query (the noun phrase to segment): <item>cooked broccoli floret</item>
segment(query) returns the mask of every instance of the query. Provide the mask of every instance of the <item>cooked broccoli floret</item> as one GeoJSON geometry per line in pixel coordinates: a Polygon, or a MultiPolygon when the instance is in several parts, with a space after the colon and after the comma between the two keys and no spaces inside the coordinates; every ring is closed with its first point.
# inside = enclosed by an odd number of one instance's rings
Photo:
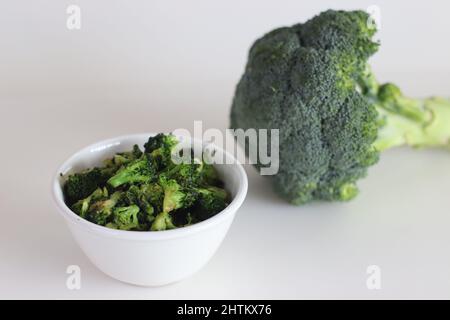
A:
{"type": "Polygon", "coordinates": [[[200,182],[201,175],[203,164],[200,162],[194,160],[193,163],[182,163],[171,168],[166,174],[168,178],[177,180],[181,184],[187,186],[197,184],[200,182]]]}
{"type": "Polygon", "coordinates": [[[113,221],[109,224],[107,224],[107,227],[116,229],[125,230],[139,229],[139,225],[138,214],[140,210],[137,205],[133,205],[126,207],[118,207],[113,209],[113,221]]]}
{"type": "Polygon", "coordinates": [[[119,186],[124,184],[141,183],[145,183],[153,180],[156,176],[156,170],[154,167],[151,156],[146,154],[140,158],[132,161],[117,171],[117,173],[108,180],[108,184],[115,188],[119,186]]]}
{"type": "Polygon", "coordinates": [[[195,201],[197,197],[197,192],[191,187],[181,186],[176,180],[172,179],[167,179],[165,176],[161,175],[159,180],[159,184],[161,185],[164,190],[163,211],[168,212],[181,208],[187,208],[191,206],[195,201]]]}
{"type": "Polygon", "coordinates": [[[178,140],[174,135],[170,134],[166,135],[161,133],[153,137],[150,137],[148,141],[144,145],[145,153],[151,154],[153,158],[154,163],[158,170],[162,170],[169,167],[174,165],[171,160],[173,148],[178,144],[178,140]]]}
{"type": "Polygon", "coordinates": [[[129,205],[133,204],[137,204],[140,208],[142,210],[148,213],[152,214],[154,210],[151,204],[143,194],[140,187],[136,185],[132,185],[125,193],[125,197],[126,201],[129,205]]]}
{"type": "Polygon", "coordinates": [[[201,168],[199,184],[205,186],[210,186],[208,185],[222,187],[222,182],[220,179],[216,170],[211,164],[203,163],[201,168]]]}
{"type": "Polygon", "coordinates": [[[122,166],[134,160],[135,160],[139,159],[142,155],[143,153],[140,149],[138,145],[134,145],[132,150],[127,152],[123,152],[115,154],[113,158],[104,160],[104,164],[108,167],[112,168],[116,168],[116,170],[122,166]]]}
{"type": "Polygon", "coordinates": [[[153,206],[155,210],[159,212],[162,210],[164,197],[164,190],[159,184],[155,183],[151,183],[147,184],[144,184],[140,186],[141,198],[153,206]]]}
{"type": "Polygon", "coordinates": [[[111,171],[98,168],[93,168],[82,172],[69,175],[65,183],[64,188],[64,193],[67,204],[72,204],[77,201],[83,199],[87,197],[95,190],[99,187],[103,187],[110,176],[111,171]]]}
{"type": "Polygon", "coordinates": [[[304,23],[274,30],[256,41],[251,48],[245,72],[236,89],[231,112],[231,128],[279,129],[279,172],[271,177],[275,190],[294,204],[300,204],[315,200],[350,200],[358,193],[356,181],[366,175],[367,168],[377,162],[380,151],[392,147],[406,144],[414,146],[449,146],[450,136],[450,101],[435,98],[417,100],[404,97],[393,84],[379,85],[371,71],[366,60],[377,51],[379,45],[371,39],[376,30],[368,22],[369,15],[362,11],[338,11],[328,10],[304,23]]]}
{"type": "Polygon", "coordinates": [[[97,201],[104,200],[108,198],[108,190],[105,188],[97,188],[94,192],[85,198],[77,201],[71,207],[72,210],[79,215],[84,218],[85,218],[91,204],[97,201]]]}
{"type": "Polygon", "coordinates": [[[216,187],[210,187],[204,188],[197,189],[199,196],[197,201],[194,206],[194,210],[199,218],[203,220],[207,219],[221,211],[228,206],[228,196],[227,192],[223,189],[216,187]]]}
{"type": "Polygon", "coordinates": [[[144,149],[146,153],[151,153],[157,149],[163,148],[164,149],[170,150],[179,143],[177,139],[174,135],[170,134],[165,134],[161,133],[154,136],[149,138],[149,139],[144,145],[144,149]]]}
{"type": "Polygon", "coordinates": [[[109,221],[112,214],[113,209],[121,198],[123,194],[119,191],[115,191],[109,198],[101,200],[96,200],[98,201],[92,203],[89,208],[86,217],[86,219],[97,224],[101,225],[105,225],[109,221]]]}
{"type": "Polygon", "coordinates": [[[182,208],[188,208],[192,206],[197,198],[198,192],[191,186],[183,186],[174,179],[169,179],[164,175],[160,175],[159,182],[164,191],[164,195],[162,212],[157,215],[151,226],[151,230],[158,231],[175,228],[172,218],[171,213],[176,210],[182,208]]]}
{"type": "Polygon", "coordinates": [[[160,231],[172,229],[173,229],[177,227],[173,224],[171,215],[167,212],[160,212],[156,217],[151,226],[151,230],[154,231],[160,231]]]}

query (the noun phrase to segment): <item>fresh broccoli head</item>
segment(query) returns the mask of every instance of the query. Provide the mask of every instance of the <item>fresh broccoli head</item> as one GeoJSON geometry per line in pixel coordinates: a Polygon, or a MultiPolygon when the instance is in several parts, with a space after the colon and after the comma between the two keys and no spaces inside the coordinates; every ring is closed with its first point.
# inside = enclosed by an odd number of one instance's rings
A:
{"type": "Polygon", "coordinates": [[[448,100],[433,98],[417,100],[404,97],[394,84],[378,84],[368,65],[368,58],[377,51],[379,45],[371,39],[376,30],[368,21],[368,14],[361,11],[337,11],[329,10],[302,24],[273,30],[255,42],[250,50],[245,72],[237,86],[231,110],[231,128],[279,129],[279,172],[271,177],[276,191],[295,205],[315,200],[350,200],[358,194],[356,182],[366,175],[367,168],[378,161],[380,151],[396,146],[407,144],[413,146],[449,146],[450,134],[450,104],[448,100]]]}
{"type": "Polygon", "coordinates": [[[156,170],[153,164],[152,158],[149,154],[145,154],[138,159],[132,161],[117,171],[117,173],[108,180],[108,184],[115,188],[119,186],[124,184],[143,183],[151,181],[155,178],[156,174],[156,170]]]}

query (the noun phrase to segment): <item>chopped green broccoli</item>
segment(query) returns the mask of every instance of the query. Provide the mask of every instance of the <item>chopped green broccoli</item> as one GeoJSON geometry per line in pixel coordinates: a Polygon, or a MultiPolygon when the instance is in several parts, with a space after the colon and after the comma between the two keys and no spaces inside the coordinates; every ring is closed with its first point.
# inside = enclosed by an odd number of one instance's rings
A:
{"type": "Polygon", "coordinates": [[[173,135],[160,134],[149,139],[144,148],[144,152],[136,145],[129,151],[117,153],[112,157],[103,161],[104,167],[91,169],[69,176],[63,188],[66,202],[74,212],[83,218],[99,225],[114,229],[138,231],[159,231],[188,226],[206,219],[222,210],[228,204],[223,200],[229,197],[226,191],[217,187],[223,184],[213,166],[197,159],[190,164],[177,164],[171,161],[172,152],[178,141],[173,135]],[[93,191],[86,194],[85,189],[93,191]]]}
{"type": "Polygon", "coordinates": [[[98,200],[90,205],[86,218],[88,220],[97,224],[102,225],[106,225],[110,218],[112,214],[113,209],[121,198],[122,196],[122,192],[116,190],[108,199],[98,200]]]}
{"type": "Polygon", "coordinates": [[[153,159],[154,163],[158,170],[166,169],[174,165],[172,161],[172,153],[175,146],[179,143],[176,137],[170,134],[169,135],[165,135],[161,133],[153,137],[150,137],[148,141],[144,144],[144,148],[145,152],[151,155],[153,159]]]}
{"type": "Polygon", "coordinates": [[[149,183],[147,184],[143,184],[140,186],[141,198],[142,199],[152,205],[158,212],[162,210],[162,206],[164,198],[164,190],[159,184],[155,183],[149,183]]]}
{"type": "Polygon", "coordinates": [[[189,207],[193,204],[196,199],[197,195],[194,189],[189,187],[184,187],[179,184],[176,179],[168,179],[164,176],[160,176],[159,182],[164,190],[163,211],[167,212],[184,207],[189,207]]]}
{"type": "MultiPolygon", "coordinates": [[[[379,44],[371,39],[377,30],[368,23],[369,15],[362,11],[338,11],[328,10],[304,23],[271,31],[255,42],[250,50],[245,72],[237,86],[231,110],[231,127],[235,129],[279,129],[279,172],[270,178],[277,192],[293,204],[301,204],[314,200],[350,200],[358,194],[356,182],[366,175],[367,168],[377,162],[381,151],[394,146],[407,145],[418,147],[448,147],[450,143],[450,101],[433,97],[423,100],[405,98],[394,84],[379,84],[370,70],[368,58],[377,51],[379,44]]],[[[263,164],[257,164],[255,168],[260,169],[263,164]]]]}
{"type": "Polygon", "coordinates": [[[211,187],[197,189],[199,193],[198,201],[195,203],[194,208],[197,216],[203,220],[207,219],[214,215],[218,212],[222,211],[228,204],[228,196],[227,192],[223,189],[217,187],[209,186],[211,187]]]}
{"type": "Polygon", "coordinates": [[[72,204],[79,200],[83,199],[87,197],[99,187],[103,187],[110,176],[110,171],[98,168],[92,168],[79,173],[72,174],[68,176],[67,180],[64,186],[64,191],[65,199],[67,203],[72,204]]]}
{"type": "Polygon", "coordinates": [[[151,230],[154,231],[160,231],[172,229],[176,228],[177,227],[173,224],[172,219],[169,213],[170,212],[160,212],[156,217],[151,226],[151,230]]]}
{"type": "Polygon", "coordinates": [[[73,211],[82,217],[85,218],[91,204],[92,203],[97,201],[104,200],[108,198],[108,191],[106,188],[102,188],[98,187],[100,188],[95,189],[93,193],[86,197],[86,198],[79,200],[72,205],[71,208],[73,211]]]}
{"type": "Polygon", "coordinates": [[[113,226],[117,229],[123,230],[127,230],[138,229],[139,225],[138,214],[140,210],[137,205],[132,205],[127,207],[120,207],[114,208],[113,213],[114,218],[112,224],[108,226],[113,228],[113,226]]]}

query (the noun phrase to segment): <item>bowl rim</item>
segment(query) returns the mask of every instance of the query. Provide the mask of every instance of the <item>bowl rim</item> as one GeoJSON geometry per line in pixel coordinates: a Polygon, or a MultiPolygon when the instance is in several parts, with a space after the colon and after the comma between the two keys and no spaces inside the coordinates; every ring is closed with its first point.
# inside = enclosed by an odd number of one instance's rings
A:
{"type": "MultiPolygon", "coordinates": [[[[59,182],[60,174],[72,166],[71,163],[86,153],[105,149],[109,146],[120,144],[120,141],[146,138],[156,135],[156,133],[139,133],[135,134],[130,134],[102,140],[91,144],[77,151],[64,161],[58,168],[52,180],[52,196],[59,213],[64,217],[66,221],[83,228],[87,231],[95,233],[102,236],[132,240],[164,240],[188,236],[201,231],[212,227],[224,221],[233,216],[242,204],[246,196],[248,187],[248,179],[245,171],[241,164],[235,157],[225,150],[213,144],[215,149],[221,152],[227,157],[231,157],[234,162],[231,166],[237,171],[239,179],[239,185],[235,196],[227,207],[212,217],[189,226],[169,230],[159,231],[135,231],[111,229],[104,226],[101,226],[80,217],[69,208],[64,201],[62,189],[59,182]]],[[[201,140],[196,139],[184,136],[175,135],[189,141],[194,144],[200,144],[204,145],[201,140]]],[[[213,145],[208,143],[209,146],[213,145]]]]}

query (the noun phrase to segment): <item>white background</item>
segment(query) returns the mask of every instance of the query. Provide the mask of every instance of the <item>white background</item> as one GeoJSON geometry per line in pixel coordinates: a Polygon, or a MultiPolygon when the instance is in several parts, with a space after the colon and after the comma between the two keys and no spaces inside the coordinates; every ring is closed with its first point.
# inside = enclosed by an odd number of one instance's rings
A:
{"type": "Polygon", "coordinates": [[[248,48],[255,39],[273,28],[303,21],[327,8],[363,8],[376,3],[381,9],[382,29],[377,36],[382,42],[381,50],[371,61],[381,81],[393,81],[401,85],[405,93],[414,96],[437,94],[450,96],[450,23],[448,2],[442,1],[338,1],[239,1],[15,1],[0,2],[0,139],[2,151],[0,158],[0,298],[279,298],[450,298],[450,153],[443,151],[415,151],[400,149],[387,152],[360,185],[362,192],[354,202],[343,204],[328,203],[294,207],[277,198],[265,180],[248,167],[249,191],[247,198],[219,251],[202,271],[182,282],[162,288],[140,288],[115,281],[98,271],[80,251],[52,204],[49,182],[60,163],[79,148],[102,139],[129,133],[168,131],[181,127],[192,130],[194,120],[204,120],[204,127],[226,128],[234,87],[243,70],[248,48]],[[72,264],[80,265],[82,272],[82,290],[72,292],[66,288],[66,267],[72,264]],[[69,31],[66,27],[66,7],[71,4],[80,5],[82,12],[81,30],[69,31]],[[382,290],[366,289],[366,267],[373,264],[380,265],[382,273],[382,290]]]}

